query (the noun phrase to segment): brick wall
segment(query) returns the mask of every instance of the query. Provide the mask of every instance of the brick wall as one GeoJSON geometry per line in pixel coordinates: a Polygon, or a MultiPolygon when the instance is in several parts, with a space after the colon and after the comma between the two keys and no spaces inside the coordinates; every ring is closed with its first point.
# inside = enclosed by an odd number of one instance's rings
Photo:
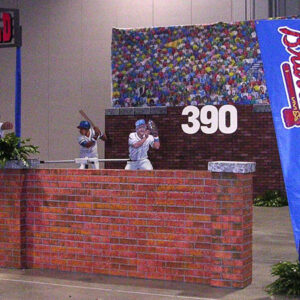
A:
{"type": "MultiPolygon", "coordinates": [[[[158,151],[150,150],[150,157],[155,169],[174,169],[207,170],[207,162],[220,160],[231,161],[253,161],[257,163],[257,170],[254,177],[254,195],[260,194],[267,190],[273,190],[275,189],[284,190],[284,185],[271,112],[256,112],[251,104],[236,106],[238,111],[238,129],[233,135],[224,135],[218,131],[216,134],[206,135],[200,132],[194,135],[188,135],[183,132],[181,128],[181,124],[187,123],[187,116],[181,116],[182,107],[176,107],[168,108],[166,115],[147,114],[131,115],[106,115],[106,129],[111,139],[105,146],[106,158],[128,158],[128,136],[130,132],[134,130],[134,123],[138,118],[153,119],[158,125],[161,144],[161,149],[158,151]]],[[[124,168],[125,163],[107,163],[106,168],[124,168]]]]}
{"type": "Polygon", "coordinates": [[[25,221],[26,207],[26,202],[24,196],[26,193],[24,189],[24,175],[20,172],[13,172],[8,171],[4,172],[0,172],[0,183],[1,181],[0,193],[0,267],[20,268],[24,267],[24,259],[26,239],[25,235],[24,235],[26,227],[25,221]]]}
{"type": "Polygon", "coordinates": [[[202,283],[214,286],[242,288],[250,284],[252,275],[252,175],[240,174],[211,173],[207,171],[149,171],[93,170],[41,169],[39,170],[0,170],[0,217],[1,230],[0,247],[0,267],[53,269],[71,271],[202,283]]]}

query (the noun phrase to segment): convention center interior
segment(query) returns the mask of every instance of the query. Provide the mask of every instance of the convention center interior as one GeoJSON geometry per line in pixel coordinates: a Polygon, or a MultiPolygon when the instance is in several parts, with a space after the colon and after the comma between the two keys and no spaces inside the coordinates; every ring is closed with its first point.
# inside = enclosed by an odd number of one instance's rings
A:
{"type": "Polygon", "coordinates": [[[298,146],[300,135],[300,0],[0,0],[0,299],[7,300],[142,300],[187,299],[202,300],[300,299],[300,156],[298,146]]]}

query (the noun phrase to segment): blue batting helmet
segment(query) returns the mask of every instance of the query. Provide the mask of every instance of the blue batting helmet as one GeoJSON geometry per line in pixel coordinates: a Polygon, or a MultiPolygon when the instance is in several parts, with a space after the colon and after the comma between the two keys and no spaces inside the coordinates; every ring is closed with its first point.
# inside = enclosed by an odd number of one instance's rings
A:
{"type": "Polygon", "coordinates": [[[146,125],[146,123],[144,119],[139,119],[141,120],[136,121],[135,126],[137,128],[143,125],[146,125]]]}
{"type": "Polygon", "coordinates": [[[79,129],[90,129],[90,127],[91,127],[89,122],[87,121],[81,121],[79,125],[76,127],[79,129]]]}

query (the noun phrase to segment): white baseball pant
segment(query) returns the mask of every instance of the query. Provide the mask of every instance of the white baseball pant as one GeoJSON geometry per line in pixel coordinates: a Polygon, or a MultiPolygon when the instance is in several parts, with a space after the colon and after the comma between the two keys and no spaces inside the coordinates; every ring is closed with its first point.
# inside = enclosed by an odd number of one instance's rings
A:
{"type": "Polygon", "coordinates": [[[149,159],[141,159],[143,160],[132,161],[128,161],[126,166],[125,169],[126,170],[153,170],[153,167],[149,159]]]}
{"type": "MultiPolygon", "coordinates": [[[[93,169],[99,170],[100,169],[99,162],[95,162],[91,164],[93,169]]],[[[80,164],[79,170],[80,169],[88,169],[88,164],[80,164]]]]}

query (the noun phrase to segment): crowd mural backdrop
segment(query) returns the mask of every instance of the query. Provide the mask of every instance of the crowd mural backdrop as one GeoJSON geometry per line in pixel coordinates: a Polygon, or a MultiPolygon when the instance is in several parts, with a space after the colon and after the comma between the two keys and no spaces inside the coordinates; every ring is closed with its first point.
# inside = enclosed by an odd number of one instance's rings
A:
{"type": "Polygon", "coordinates": [[[112,42],[112,107],[175,106],[210,104],[248,104],[269,103],[263,69],[254,21],[244,21],[235,24],[220,23],[203,26],[181,26],[135,29],[113,29],[112,42]]]}

